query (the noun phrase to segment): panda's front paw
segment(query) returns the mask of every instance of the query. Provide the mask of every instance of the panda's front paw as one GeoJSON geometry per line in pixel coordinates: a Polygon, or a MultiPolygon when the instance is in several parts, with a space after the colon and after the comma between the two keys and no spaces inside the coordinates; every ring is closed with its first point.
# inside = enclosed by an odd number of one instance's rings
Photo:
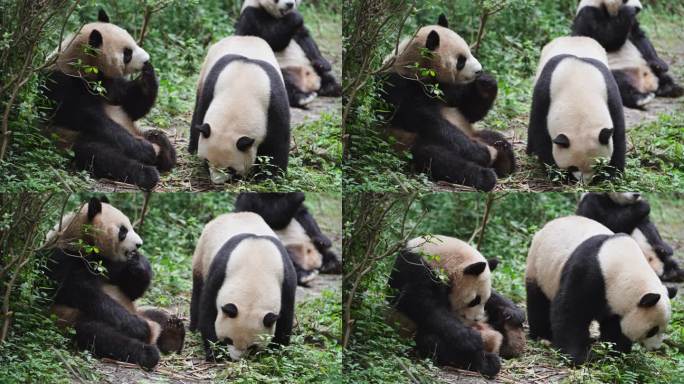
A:
{"type": "Polygon", "coordinates": [[[503,316],[505,320],[506,324],[518,326],[522,326],[525,320],[525,312],[519,308],[515,307],[506,307],[502,312],[503,316]]]}
{"type": "Polygon", "coordinates": [[[296,11],[292,11],[283,17],[283,21],[287,22],[290,25],[296,28],[303,26],[303,19],[302,15],[298,12],[296,11]]]}
{"type": "Polygon", "coordinates": [[[656,76],[660,75],[664,73],[668,72],[669,68],[668,64],[663,61],[663,60],[659,58],[656,58],[648,62],[649,67],[651,68],[656,76]]]}
{"type": "Polygon", "coordinates": [[[330,239],[326,236],[322,234],[319,235],[312,238],[313,243],[318,247],[320,247],[326,249],[332,246],[332,243],[330,239]]]}
{"type": "Polygon", "coordinates": [[[481,74],[475,81],[475,85],[479,94],[484,98],[488,99],[493,96],[495,97],[498,90],[497,80],[492,76],[488,74],[481,74]]]}
{"type": "Polygon", "coordinates": [[[158,88],[158,82],[156,76],[155,71],[151,63],[148,61],[144,63],[141,74],[140,79],[142,82],[144,92],[148,94],[155,92],[158,88]]]}
{"type": "Polygon", "coordinates": [[[174,168],[176,164],[177,158],[176,150],[175,149],[162,130],[150,130],[143,133],[144,138],[158,147],[156,158],[154,164],[160,172],[167,172],[174,168]]]}
{"type": "Polygon", "coordinates": [[[331,71],[332,68],[330,63],[325,59],[321,58],[316,60],[312,61],[312,64],[317,73],[323,73],[331,71]]]}
{"type": "Polygon", "coordinates": [[[500,359],[496,354],[487,352],[482,352],[482,357],[480,361],[473,362],[474,368],[483,375],[487,377],[493,377],[497,375],[501,368],[501,363],[500,359]]]}

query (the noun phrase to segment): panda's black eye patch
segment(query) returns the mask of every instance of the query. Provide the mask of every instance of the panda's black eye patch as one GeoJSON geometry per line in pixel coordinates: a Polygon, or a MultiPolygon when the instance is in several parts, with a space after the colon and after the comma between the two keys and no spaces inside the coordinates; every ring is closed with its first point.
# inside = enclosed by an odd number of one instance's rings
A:
{"type": "Polygon", "coordinates": [[[660,327],[656,326],[652,328],[651,328],[646,335],[646,338],[649,338],[655,336],[658,332],[660,327]]]}
{"type": "Polygon", "coordinates": [[[129,48],[125,48],[123,52],[124,63],[127,64],[132,60],[132,50],[129,48]]]}
{"type": "Polygon", "coordinates": [[[119,241],[123,241],[126,237],[128,232],[128,229],[123,225],[121,225],[119,229],[119,232],[118,237],[119,241]]]}
{"type": "Polygon", "coordinates": [[[466,61],[466,57],[463,55],[459,55],[457,62],[457,70],[461,70],[464,68],[466,61]]]}
{"type": "Polygon", "coordinates": [[[480,304],[481,300],[480,296],[476,296],[475,299],[474,299],[468,303],[468,307],[473,307],[479,304],[480,304]]]}

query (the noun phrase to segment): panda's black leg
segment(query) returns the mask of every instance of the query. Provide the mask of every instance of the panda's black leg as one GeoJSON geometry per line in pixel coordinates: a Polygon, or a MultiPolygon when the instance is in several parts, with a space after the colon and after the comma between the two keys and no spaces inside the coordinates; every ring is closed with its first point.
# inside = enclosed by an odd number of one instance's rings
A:
{"type": "MultiPolygon", "coordinates": [[[[415,336],[416,347],[419,355],[424,358],[431,358],[439,365],[450,365],[482,373],[484,376],[493,377],[498,373],[501,367],[500,359],[496,354],[485,352],[482,350],[473,351],[466,348],[462,348],[461,343],[449,343],[446,339],[439,335],[424,329],[418,329],[415,336]]],[[[471,337],[480,337],[478,334],[471,337]]],[[[465,334],[460,336],[467,337],[465,334]]],[[[459,340],[465,342],[468,340],[459,340]]]]}
{"type": "Polygon", "coordinates": [[[473,187],[479,190],[486,191],[492,190],[496,184],[497,178],[494,170],[491,168],[482,167],[461,157],[456,151],[445,146],[418,141],[412,149],[413,157],[414,162],[418,171],[429,173],[433,180],[444,181],[473,187]]]}
{"type": "Polygon", "coordinates": [[[193,273],[193,285],[191,301],[190,316],[190,323],[189,328],[191,332],[197,330],[198,325],[199,321],[200,305],[202,294],[203,284],[203,280],[201,276],[198,276],[193,273]]]}
{"type": "Polygon", "coordinates": [[[684,95],[684,88],[681,86],[675,83],[673,78],[666,73],[664,73],[659,76],[659,87],[657,91],[656,90],[656,95],[660,97],[668,97],[675,98],[680,97],[684,95]]]}
{"type": "Polygon", "coordinates": [[[621,71],[611,71],[618,85],[623,104],[626,107],[636,109],[644,109],[646,104],[647,104],[656,96],[652,93],[643,93],[636,89],[631,83],[628,75],[621,71]]]}
{"type": "Polygon", "coordinates": [[[331,97],[342,97],[342,88],[341,86],[331,71],[321,73],[321,87],[318,93],[320,96],[331,97]]]}
{"type": "Polygon", "coordinates": [[[159,173],[155,167],[143,164],[126,156],[119,150],[105,143],[80,139],[74,144],[75,162],[76,167],[80,170],[86,170],[91,172],[95,178],[109,178],[116,181],[126,182],[136,185],[145,190],[151,190],[155,187],[159,180],[159,173]]]}
{"type": "Polygon", "coordinates": [[[167,172],[175,167],[177,159],[176,151],[164,132],[160,130],[155,129],[153,130],[149,130],[143,133],[143,137],[151,143],[156,144],[160,149],[159,153],[157,156],[156,166],[159,172],[167,172]]]}
{"type": "Polygon", "coordinates": [[[342,274],[342,265],[341,261],[337,255],[330,249],[326,249],[322,254],[323,258],[322,263],[320,270],[321,273],[330,274],[342,274]]]}
{"type": "Polygon", "coordinates": [[[572,292],[564,292],[558,294],[551,304],[551,329],[553,337],[552,342],[554,346],[570,356],[573,364],[579,365],[585,362],[589,356],[591,342],[589,329],[592,319],[588,312],[577,306],[577,302],[572,299],[572,292]]]}
{"type": "Polygon", "coordinates": [[[552,340],[551,324],[550,319],[550,302],[536,283],[530,282],[526,282],[527,300],[527,307],[530,337],[534,339],[540,339],[552,340]]]}
{"type": "Polygon", "coordinates": [[[102,322],[86,320],[81,320],[75,324],[77,346],[82,349],[91,351],[98,358],[105,357],[114,359],[120,361],[138,364],[144,368],[151,369],[156,366],[160,358],[159,350],[155,345],[147,344],[135,339],[125,336],[108,324],[102,322]]]}
{"type": "Polygon", "coordinates": [[[315,99],[317,93],[304,93],[296,86],[291,74],[286,71],[281,71],[282,73],[288,96],[290,106],[294,108],[298,108],[305,109],[307,105],[315,99]]]}
{"type": "Polygon", "coordinates": [[[615,349],[620,352],[626,353],[631,351],[632,345],[632,341],[627,338],[621,331],[620,320],[619,316],[610,316],[599,321],[600,327],[600,340],[615,343],[615,349]]]}

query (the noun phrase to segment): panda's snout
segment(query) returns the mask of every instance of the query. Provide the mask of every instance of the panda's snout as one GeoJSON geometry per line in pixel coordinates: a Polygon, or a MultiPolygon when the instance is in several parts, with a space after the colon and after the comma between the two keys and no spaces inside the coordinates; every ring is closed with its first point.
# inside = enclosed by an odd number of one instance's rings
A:
{"type": "Polygon", "coordinates": [[[286,8],[289,10],[293,9],[294,5],[294,2],[289,2],[285,4],[286,8]]]}

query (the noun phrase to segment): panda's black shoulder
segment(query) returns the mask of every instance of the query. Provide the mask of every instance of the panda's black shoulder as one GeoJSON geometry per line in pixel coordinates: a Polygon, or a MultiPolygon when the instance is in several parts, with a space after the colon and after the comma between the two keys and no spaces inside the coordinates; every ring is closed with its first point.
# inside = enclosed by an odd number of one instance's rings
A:
{"type": "Polygon", "coordinates": [[[259,30],[265,23],[274,21],[273,16],[269,14],[266,10],[259,6],[247,6],[241,13],[235,27],[235,35],[258,35],[259,30]]]}

